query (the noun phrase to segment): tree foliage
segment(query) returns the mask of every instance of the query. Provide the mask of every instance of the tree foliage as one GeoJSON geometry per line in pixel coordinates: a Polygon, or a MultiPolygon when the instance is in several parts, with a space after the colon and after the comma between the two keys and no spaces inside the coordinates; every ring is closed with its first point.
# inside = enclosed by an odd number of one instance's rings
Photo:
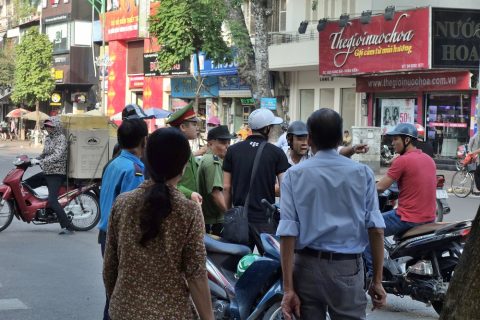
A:
{"type": "Polygon", "coordinates": [[[52,57],[53,49],[52,44],[46,34],[40,34],[37,30],[32,28],[25,33],[21,40],[21,42],[16,48],[16,54],[14,80],[14,91],[12,94],[12,100],[16,103],[23,102],[30,105],[36,102],[48,100],[55,86],[54,79],[51,72],[52,64],[52,57]]]}
{"type": "Polygon", "coordinates": [[[205,53],[207,58],[212,60],[216,63],[226,63],[232,61],[232,53],[225,40],[222,33],[222,25],[226,15],[225,5],[223,0],[162,0],[155,14],[150,17],[150,33],[156,38],[161,46],[161,50],[158,54],[158,68],[163,72],[170,70],[172,66],[200,51],[205,53]]]}
{"type": "Polygon", "coordinates": [[[14,64],[15,58],[15,54],[14,49],[7,46],[4,50],[0,51],[0,87],[13,87],[13,83],[15,66],[14,64]]]}

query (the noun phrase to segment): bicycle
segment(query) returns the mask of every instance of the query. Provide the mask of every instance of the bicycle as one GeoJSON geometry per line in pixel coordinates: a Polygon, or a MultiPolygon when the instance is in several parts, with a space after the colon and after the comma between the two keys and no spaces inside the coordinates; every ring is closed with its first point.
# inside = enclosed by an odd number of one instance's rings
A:
{"type": "Polygon", "coordinates": [[[452,180],[451,187],[452,191],[456,196],[460,198],[464,198],[473,193],[474,183],[474,178],[475,164],[477,159],[477,155],[467,155],[461,164],[459,170],[453,175],[452,180]]]}

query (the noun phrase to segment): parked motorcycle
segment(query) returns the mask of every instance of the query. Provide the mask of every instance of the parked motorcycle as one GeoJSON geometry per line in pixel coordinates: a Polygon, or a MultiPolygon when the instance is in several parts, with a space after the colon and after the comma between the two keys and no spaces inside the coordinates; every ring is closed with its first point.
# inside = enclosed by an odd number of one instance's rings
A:
{"type": "MultiPolygon", "coordinates": [[[[26,170],[32,166],[28,156],[22,155],[17,158],[14,162],[15,168],[8,173],[0,186],[0,231],[5,230],[11,223],[14,216],[18,219],[27,223],[42,224],[58,223],[58,219],[54,211],[47,207],[48,194],[41,194],[38,189],[33,189],[22,179],[26,170]]],[[[95,192],[98,188],[97,183],[91,183],[86,186],[78,186],[72,183],[61,187],[59,191],[59,195],[58,199],[60,204],[64,209],[71,222],[74,229],[78,231],[86,231],[92,229],[98,222],[100,218],[100,213],[99,204],[95,192]]]]}
{"type": "Polygon", "coordinates": [[[280,304],[283,294],[281,286],[280,247],[278,242],[274,236],[267,234],[260,234],[262,245],[266,254],[254,261],[237,280],[235,273],[240,259],[252,251],[247,246],[223,242],[208,235],[204,237],[207,254],[207,271],[215,319],[229,319],[250,320],[255,319],[270,320],[281,319],[282,314],[280,304]]]}
{"type": "MultiPolygon", "coordinates": [[[[454,223],[436,222],[415,227],[410,229],[404,233],[393,237],[393,241],[388,238],[384,239],[384,264],[382,285],[388,293],[403,297],[409,295],[412,299],[432,305],[437,313],[441,312],[448,286],[463,249],[464,244],[471,228],[471,221],[463,221],[454,223]]],[[[388,190],[379,196],[380,208],[382,212],[389,211],[395,192],[388,190]]]]}
{"type": "Polygon", "coordinates": [[[438,222],[442,222],[443,220],[444,215],[450,213],[451,209],[448,203],[447,204],[448,194],[444,187],[445,183],[445,176],[443,175],[437,175],[437,180],[436,201],[437,206],[436,213],[436,217],[437,215],[436,221],[438,222]]]}

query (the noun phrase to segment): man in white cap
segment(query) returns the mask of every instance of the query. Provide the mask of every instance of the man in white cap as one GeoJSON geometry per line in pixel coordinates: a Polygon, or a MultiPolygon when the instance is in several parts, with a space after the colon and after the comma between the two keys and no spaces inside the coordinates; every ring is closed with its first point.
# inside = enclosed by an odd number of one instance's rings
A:
{"type": "Polygon", "coordinates": [[[228,148],[223,164],[224,178],[224,195],[227,208],[234,206],[244,206],[247,194],[250,192],[248,210],[248,217],[250,228],[250,247],[260,243],[259,234],[263,232],[274,234],[275,226],[269,222],[264,208],[261,203],[262,198],[271,203],[275,202],[275,184],[277,180],[281,183],[282,174],[288,169],[289,164],[284,152],[276,146],[267,142],[273,125],[280,124],[284,121],[265,108],[255,109],[249,116],[248,123],[253,133],[246,140],[235,144],[228,148]],[[266,143],[261,155],[251,191],[249,190],[252,170],[257,151],[262,143],[266,143]]]}

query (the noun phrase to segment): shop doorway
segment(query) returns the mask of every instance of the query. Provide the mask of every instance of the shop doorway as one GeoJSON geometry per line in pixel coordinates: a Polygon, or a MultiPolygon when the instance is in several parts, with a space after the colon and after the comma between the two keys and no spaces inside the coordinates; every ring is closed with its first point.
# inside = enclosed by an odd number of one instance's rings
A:
{"type": "Polygon", "coordinates": [[[456,152],[458,145],[468,143],[469,137],[469,126],[471,99],[470,95],[466,94],[428,94],[426,101],[427,117],[426,122],[427,136],[427,140],[431,142],[434,148],[435,155],[438,157],[456,157],[456,152]]]}

